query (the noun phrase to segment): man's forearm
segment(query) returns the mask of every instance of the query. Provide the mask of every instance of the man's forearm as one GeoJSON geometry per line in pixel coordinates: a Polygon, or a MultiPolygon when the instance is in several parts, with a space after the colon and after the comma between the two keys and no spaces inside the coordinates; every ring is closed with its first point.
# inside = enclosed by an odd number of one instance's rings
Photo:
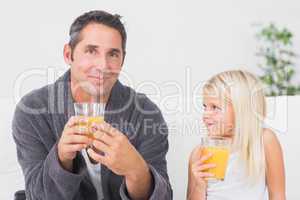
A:
{"type": "Polygon", "coordinates": [[[145,166],[141,167],[141,169],[137,171],[133,174],[129,176],[125,177],[126,189],[127,187],[128,195],[133,199],[149,199],[149,198],[151,195],[153,188],[153,179],[149,168],[146,164],[145,166]]]}

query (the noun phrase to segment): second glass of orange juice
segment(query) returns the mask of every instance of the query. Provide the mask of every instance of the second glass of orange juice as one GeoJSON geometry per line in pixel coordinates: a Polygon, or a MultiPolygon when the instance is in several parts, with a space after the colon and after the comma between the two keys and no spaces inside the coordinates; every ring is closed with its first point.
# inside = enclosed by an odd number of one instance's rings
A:
{"type": "Polygon", "coordinates": [[[211,153],[212,153],[212,155],[209,159],[204,162],[204,164],[216,164],[216,167],[205,170],[205,172],[208,172],[213,174],[214,176],[213,177],[208,179],[209,180],[224,180],[226,172],[227,165],[230,153],[230,144],[231,140],[227,138],[221,137],[203,137],[205,138],[201,138],[201,146],[203,147],[202,152],[205,155],[211,153]]]}

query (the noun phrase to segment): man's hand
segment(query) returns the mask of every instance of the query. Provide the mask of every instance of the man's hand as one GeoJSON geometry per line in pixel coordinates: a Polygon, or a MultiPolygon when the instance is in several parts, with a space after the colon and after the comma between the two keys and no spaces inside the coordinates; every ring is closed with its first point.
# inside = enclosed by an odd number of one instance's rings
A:
{"type": "Polygon", "coordinates": [[[73,168],[73,160],[75,157],[77,152],[85,148],[91,143],[91,139],[89,139],[86,135],[86,131],[84,127],[83,126],[79,126],[79,123],[84,122],[86,122],[86,119],[82,117],[76,116],[72,116],[66,124],[63,131],[60,139],[58,143],[58,157],[61,164],[63,168],[71,172],[73,168]]]}
{"type": "Polygon", "coordinates": [[[140,199],[148,198],[151,191],[152,182],[152,178],[147,164],[141,155],[137,151],[124,134],[107,123],[103,121],[103,123],[97,125],[97,130],[94,134],[95,139],[93,142],[94,149],[88,149],[88,153],[91,158],[96,161],[108,167],[112,171],[117,174],[121,176],[125,176],[125,179],[128,192],[133,199],[140,199]]]}

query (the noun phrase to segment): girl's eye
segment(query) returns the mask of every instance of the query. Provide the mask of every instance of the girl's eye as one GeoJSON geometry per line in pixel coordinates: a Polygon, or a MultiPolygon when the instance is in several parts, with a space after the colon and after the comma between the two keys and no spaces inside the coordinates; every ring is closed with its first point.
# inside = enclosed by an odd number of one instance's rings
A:
{"type": "Polygon", "coordinates": [[[221,108],[217,107],[219,106],[214,105],[213,104],[212,109],[216,111],[219,110],[221,110],[221,108]]]}
{"type": "Polygon", "coordinates": [[[205,110],[216,111],[220,111],[221,109],[221,108],[215,105],[208,105],[208,106],[205,104],[203,104],[203,109],[205,110]]]}

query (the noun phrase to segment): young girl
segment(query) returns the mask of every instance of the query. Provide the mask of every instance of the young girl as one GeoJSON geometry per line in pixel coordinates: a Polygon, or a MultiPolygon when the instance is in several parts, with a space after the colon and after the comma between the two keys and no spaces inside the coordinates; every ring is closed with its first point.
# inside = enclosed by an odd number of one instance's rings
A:
{"type": "Polygon", "coordinates": [[[203,121],[208,131],[208,136],[217,135],[231,139],[230,152],[225,178],[223,181],[208,182],[206,179],[214,175],[206,172],[207,169],[215,167],[215,164],[205,164],[204,162],[213,155],[203,155],[201,146],[196,147],[191,154],[189,164],[189,178],[187,196],[187,200],[259,200],[264,199],[266,188],[268,191],[269,200],[285,200],[285,179],[283,157],[281,147],[274,133],[269,129],[263,128],[263,123],[266,113],[265,97],[263,93],[263,88],[261,83],[255,76],[248,72],[237,70],[239,71],[227,71],[219,74],[211,78],[205,85],[203,89],[203,104],[204,108],[203,121]]]}

